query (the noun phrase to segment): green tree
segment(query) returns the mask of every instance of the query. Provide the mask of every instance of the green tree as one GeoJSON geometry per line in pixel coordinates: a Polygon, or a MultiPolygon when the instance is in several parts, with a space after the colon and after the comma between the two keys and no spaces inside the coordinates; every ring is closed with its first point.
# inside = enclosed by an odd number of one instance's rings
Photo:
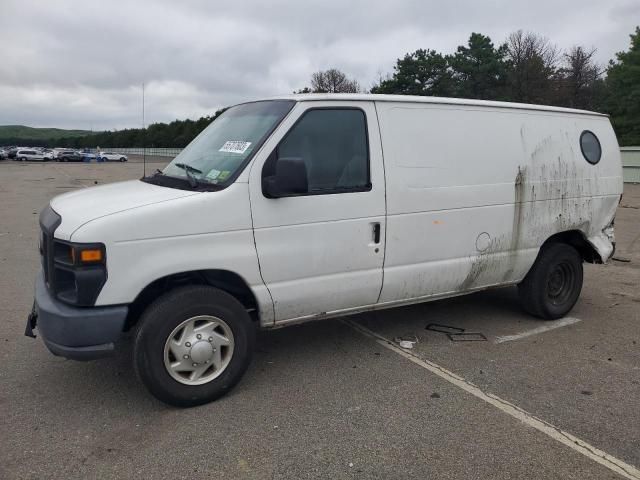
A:
{"type": "Polygon", "coordinates": [[[488,36],[477,33],[472,33],[466,46],[459,46],[454,54],[448,57],[455,81],[455,96],[467,98],[494,100],[505,99],[506,91],[507,66],[505,60],[507,46],[503,45],[496,49],[488,36]]]}
{"type": "Polygon", "coordinates": [[[455,92],[453,73],[445,57],[434,50],[419,49],[412,53],[405,55],[403,59],[398,59],[391,77],[383,80],[371,89],[371,93],[382,94],[396,94],[430,96],[453,96],[455,92]]]}
{"type": "Polygon", "coordinates": [[[629,51],[616,53],[617,61],[610,61],[606,82],[609,94],[606,104],[621,145],[640,145],[640,27],[636,27],[635,33],[630,35],[631,39],[631,45],[629,51]]]}

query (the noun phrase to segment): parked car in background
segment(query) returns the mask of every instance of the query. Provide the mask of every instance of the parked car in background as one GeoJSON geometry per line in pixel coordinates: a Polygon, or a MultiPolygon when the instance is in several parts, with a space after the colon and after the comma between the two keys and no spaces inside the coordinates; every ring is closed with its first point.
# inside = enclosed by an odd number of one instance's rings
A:
{"type": "Polygon", "coordinates": [[[98,157],[100,159],[103,161],[117,161],[124,162],[128,161],[128,157],[125,155],[112,152],[99,152],[98,157]]]}
{"type": "Polygon", "coordinates": [[[35,149],[22,149],[17,151],[16,155],[15,160],[23,161],[46,161],[48,160],[43,153],[35,149]]]}
{"type": "Polygon", "coordinates": [[[43,154],[46,160],[50,161],[55,159],[56,157],[56,152],[55,152],[51,149],[44,149],[43,152],[43,154]]]}
{"type": "Polygon", "coordinates": [[[18,147],[9,147],[7,155],[7,158],[11,159],[15,159],[18,149],[18,147]]]}
{"type": "Polygon", "coordinates": [[[0,160],[6,159],[7,157],[7,153],[4,149],[0,149],[0,160]]]}
{"type": "Polygon", "coordinates": [[[85,151],[81,153],[82,157],[82,160],[86,162],[90,162],[94,160],[97,160],[98,157],[94,153],[87,151],[85,151]]]}
{"type": "Polygon", "coordinates": [[[56,160],[60,162],[79,162],[83,160],[83,154],[73,150],[63,150],[58,153],[56,160]]]}

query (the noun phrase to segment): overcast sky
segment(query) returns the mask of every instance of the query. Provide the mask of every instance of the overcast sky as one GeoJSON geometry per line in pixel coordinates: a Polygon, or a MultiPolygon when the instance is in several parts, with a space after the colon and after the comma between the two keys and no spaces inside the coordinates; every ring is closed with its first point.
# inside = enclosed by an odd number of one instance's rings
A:
{"type": "Polygon", "coordinates": [[[618,51],[629,49],[629,35],[640,20],[640,0],[462,0],[458,1],[408,0],[241,1],[113,0],[0,0],[0,123],[100,130],[140,126],[141,84],[146,83],[146,123],[204,116],[220,107],[246,100],[292,92],[307,85],[311,72],[336,66],[368,89],[381,74],[391,72],[396,58],[422,47],[448,53],[467,41],[471,32],[481,32],[499,44],[512,31],[520,29],[541,33],[563,49],[576,44],[598,47],[598,61],[604,64],[618,51]]]}

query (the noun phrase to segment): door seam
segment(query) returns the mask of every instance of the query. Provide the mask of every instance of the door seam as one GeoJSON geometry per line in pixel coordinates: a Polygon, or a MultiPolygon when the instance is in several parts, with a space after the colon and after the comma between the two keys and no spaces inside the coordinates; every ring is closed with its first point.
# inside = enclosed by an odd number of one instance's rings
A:
{"type": "MultiPolygon", "coordinates": [[[[254,224],[252,203],[251,188],[251,184],[249,181],[247,185],[250,210],[251,226],[251,230],[256,258],[260,277],[269,295],[271,301],[272,317],[271,326],[275,325],[276,319],[275,306],[272,294],[263,276],[261,267],[260,258],[255,237],[255,229],[254,224]]],[[[261,326],[266,326],[260,321],[261,326]]]]}
{"type": "Polygon", "coordinates": [[[383,175],[384,201],[384,234],[383,259],[381,269],[381,285],[376,303],[379,303],[382,293],[384,285],[385,268],[387,244],[387,211],[388,213],[387,204],[387,181],[385,163],[384,150],[380,126],[380,122],[377,109],[377,104],[374,100],[373,105],[376,117],[377,126],[379,135],[379,140],[381,156],[383,175]]]}

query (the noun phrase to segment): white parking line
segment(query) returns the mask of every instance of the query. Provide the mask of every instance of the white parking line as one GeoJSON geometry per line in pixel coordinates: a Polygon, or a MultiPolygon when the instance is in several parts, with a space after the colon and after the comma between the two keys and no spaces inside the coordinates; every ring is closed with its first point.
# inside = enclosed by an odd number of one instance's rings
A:
{"type": "Polygon", "coordinates": [[[545,332],[559,328],[576,323],[582,321],[579,319],[570,317],[566,317],[559,320],[554,321],[542,326],[527,331],[512,335],[496,337],[495,343],[500,343],[517,340],[527,337],[545,332]]]}
{"type": "Polygon", "coordinates": [[[491,393],[486,393],[476,386],[463,378],[432,362],[421,358],[411,352],[402,349],[386,338],[351,320],[343,320],[343,322],[365,336],[373,339],[382,346],[396,353],[454,385],[469,393],[544,434],[627,479],[640,480],[640,470],[598,449],[584,441],[534,416],[517,406],[491,393]]]}

